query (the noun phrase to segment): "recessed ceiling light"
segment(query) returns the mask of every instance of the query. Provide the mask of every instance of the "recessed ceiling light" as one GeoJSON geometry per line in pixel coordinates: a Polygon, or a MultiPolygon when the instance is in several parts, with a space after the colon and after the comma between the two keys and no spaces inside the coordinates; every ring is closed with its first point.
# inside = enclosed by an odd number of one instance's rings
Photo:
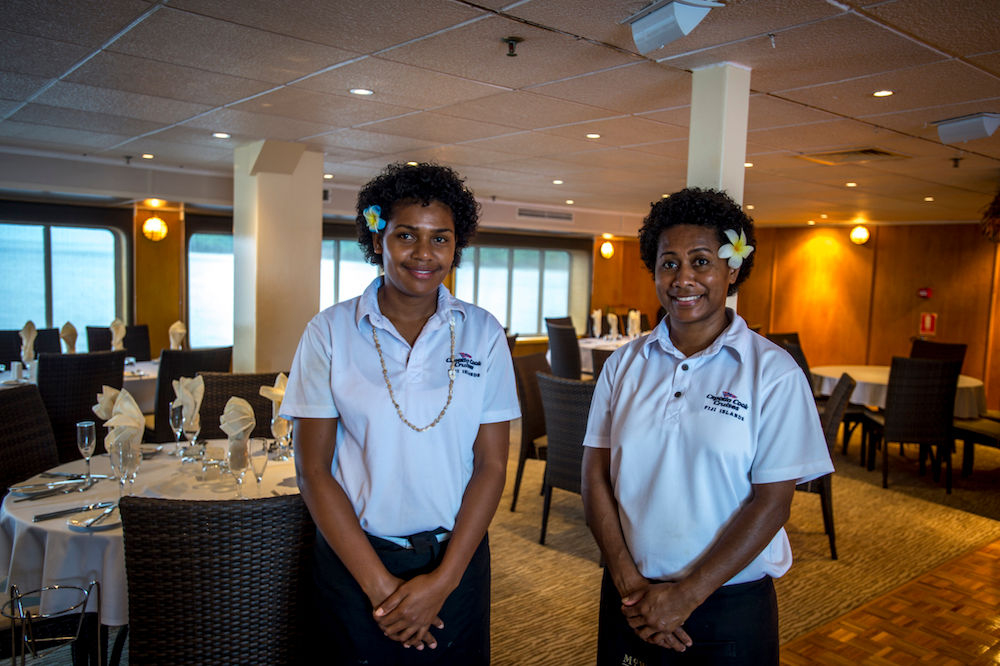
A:
{"type": "Polygon", "coordinates": [[[935,200],[933,196],[928,196],[923,199],[926,202],[932,202],[935,200]]]}
{"type": "Polygon", "coordinates": [[[560,185],[564,183],[564,181],[560,179],[555,179],[551,182],[555,185],[560,185]]]}
{"type": "Polygon", "coordinates": [[[414,161],[408,161],[406,164],[409,166],[418,166],[418,162],[414,161]]]}
{"type": "Polygon", "coordinates": [[[813,220],[808,220],[807,224],[810,225],[814,225],[817,223],[813,220]]]}
{"type": "Polygon", "coordinates": [[[348,91],[352,94],[360,96],[369,96],[374,94],[374,91],[369,89],[363,88],[352,88],[348,91]]]}
{"type": "Polygon", "coordinates": [[[879,90],[872,93],[873,96],[878,97],[887,97],[893,95],[893,91],[889,90],[879,90]]]}
{"type": "Polygon", "coordinates": [[[609,233],[603,233],[602,236],[603,239],[607,240],[611,240],[613,237],[613,235],[609,233]]]}
{"type": "Polygon", "coordinates": [[[848,182],[844,184],[846,185],[844,186],[851,188],[857,187],[857,183],[855,182],[848,182]]]}
{"type": "Polygon", "coordinates": [[[667,193],[661,195],[663,199],[669,198],[670,194],[665,194],[667,193]]]}
{"type": "Polygon", "coordinates": [[[754,210],[755,208],[755,206],[751,204],[747,204],[746,207],[747,210],[754,210]]]}
{"type": "Polygon", "coordinates": [[[323,179],[328,180],[332,180],[334,177],[334,175],[330,173],[326,173],[323,175],[323,179]]]}
{"type": "Polygon", "coordinates": [[[575,203],[574,200],[570,199],[568,199],[564,202],[568,205],[572,205],[575,203]]]}
{"type": "Polygon", "coordinates": [[[828,219],[828,215],[826,214],[821,214],[820,217],[822,219],[828,219]]]}
{"type": "Polygon", "coordinates": [[[156,198],[147,198],[144,203],[148,206],[153,208],[157,208],[163,206],[165,202],[163,200],[156,198]]]}
{"type": "Polygon", "coordinates": [[[597,139],[601,138],[601,135],[597,133],[588,133],[584,136],[589,139],[597,139]]]}
{"type": "Polygon", "coordinates": [[[744,165],[744,167],[749,168],[753,167],[755,165],[751,162],[745,162],[744,165]]]}
{"type": "Polygon", "coordinates": [[[224,132],[215,132],[211,135],[215,138],[222,139],[227,139],[231,138],[231,134],[224,132]]]}
{"type": "Polygon", "coordinates": [[[140,156],[144,159],[145,159],[149,160],[154,159],[154,154],[150,153],[145,153],[140,156]]]}

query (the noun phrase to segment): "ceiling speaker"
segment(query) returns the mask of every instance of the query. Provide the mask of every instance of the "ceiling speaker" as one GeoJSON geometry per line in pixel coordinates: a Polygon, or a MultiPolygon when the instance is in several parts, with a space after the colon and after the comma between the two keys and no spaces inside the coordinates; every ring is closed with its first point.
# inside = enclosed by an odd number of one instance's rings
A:
{"type": "Polygon", "coordinates": [[[939,138],[944,144],[949,144],[990,137],[1000,125],[1000,114],[982,112],[969,115],[933,122],[937,127],[939,138]]]}
{"type": "Polygon", "coordinates": [[[723,7],[723,4],[709,0],[658,0],[625,20],[631,27],[633,40],[640,53],[645,54],[652,52],[677,39],[688,34],[700,23],[713,7],[723,7]]]}

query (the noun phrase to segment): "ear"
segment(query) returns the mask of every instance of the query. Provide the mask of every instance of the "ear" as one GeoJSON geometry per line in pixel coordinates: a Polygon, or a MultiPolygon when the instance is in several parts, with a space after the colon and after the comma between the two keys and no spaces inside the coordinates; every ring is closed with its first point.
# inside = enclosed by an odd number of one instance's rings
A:
{"type": "Polygon", "coordinates": [[[733,285],[736,281],[738,276],[741,269],[739,268],[733,268],[729,267],[728,278],[728,284],[733,285]]]}
{"type": "Polygon", "coordinates": [[[383,249],[382,234],[375,232],[371,232],[372,238],[373,248],[374,254],[380,255],[383,253],[383,249]]]}

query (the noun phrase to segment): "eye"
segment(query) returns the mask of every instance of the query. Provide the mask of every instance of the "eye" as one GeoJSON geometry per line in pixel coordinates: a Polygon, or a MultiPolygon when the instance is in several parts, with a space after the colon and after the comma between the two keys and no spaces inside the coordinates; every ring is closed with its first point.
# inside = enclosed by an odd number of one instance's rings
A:
{"type": "Polygon", "coordinates": [[[710,265],[710,260],[706,257],[700,256],[693,259],[693,264],[700,267],[710,265]]]}
{"type": "Polygon", "coordinates": [[[661,267],[665,270],[672,270],[676,268],[677,264],[676,260],[669,259],[662,262],[661,267]]]}
{"type": "Polygon", "coordinates": [[[411,238],[413,236],[407,231],[401,231],[397,233],[397,238],[401,239],[402,240],[407,240],[411,238]]]}

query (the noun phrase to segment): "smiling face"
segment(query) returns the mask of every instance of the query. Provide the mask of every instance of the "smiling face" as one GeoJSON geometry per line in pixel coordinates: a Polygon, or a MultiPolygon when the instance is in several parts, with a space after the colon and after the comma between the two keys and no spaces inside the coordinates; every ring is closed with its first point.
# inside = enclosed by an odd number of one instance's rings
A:
{"type": "Polygon", "coordinates": [[[695,225],[678,225],[665,229],[660,235],[654,276],[658,297],[668,316],[672,338],[677,342],[677,336],[705,342],[706,347],[728,324],[725,312],[725,304],[728,287],[735,282],[739,271],[728,266],[727,261],[718,257],[720,245],[714,229],[695,225]]]}
{"type": "Polygon", "coordinates": [[[385,277],[384,288],[395,296],[414,298],[425,298],[436,302],[438,287],[452,267],[456,249],[454,220],[450,208],[437,201],[432,201],[426,206],[419,203],[399,203],[394,206],[392,215],[382,233],[373,234],[374,253],[381,255],[385,277]]]}

